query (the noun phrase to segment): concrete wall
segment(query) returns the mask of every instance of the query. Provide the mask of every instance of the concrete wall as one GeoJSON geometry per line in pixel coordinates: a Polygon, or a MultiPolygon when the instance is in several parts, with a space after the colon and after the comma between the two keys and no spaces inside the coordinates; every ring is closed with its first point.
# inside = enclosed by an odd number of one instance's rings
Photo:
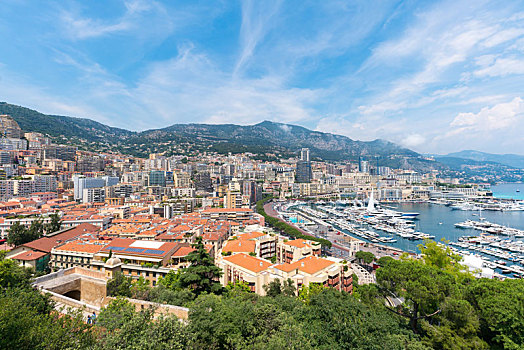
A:
{"type": "MultiPolygon", "coordinates": [[[[177,306],[157,303],[135,299],[127,298],[127,300],[135,306],[135,310],[138,312],[149,309],[155,309],[154,316],[158,317],[161,315],[173,315],[180,319],[186,320],[188,319],[189,309],[184,307],[177,306]]],[[[106,297],[104,301],[104,307],[116,298],[110,297],[106,297]]]]}
{"type": "Polygon", "coordinates": [[[78,309],[85,309],[86,312],[91,313],[95,312],[98,314],[100,311],[100,307],[83,302],[70,298],[64,296],[47,290],[42,290],[43,293],[51,294],[51,299],[58,303],[62,304],[67,307],[78,309]]]}
{"type": "Polygon", "coordinates": [[[41,284],[55,280],[58,282],[54,285],[51,283],[47,283],[42,287],[47,290],[62,295],[75,291],[80,291],[80,301],[95,305],[100,305],[103,301],[107,294],[106,280],[100,277],[103,273],[82,268],[77,267],[64,270],[44,276],[35,280],[35,284],[41,284]]]}
{"type": "Polygon", "coordinates": [[[107,294],[107,287],[105,282],[101,282],[94,279],[86,278],[81,278],[81,289],[80,287],[81,295],[81,300],[85,302],[97,305],[103,301],[107,294]]]}

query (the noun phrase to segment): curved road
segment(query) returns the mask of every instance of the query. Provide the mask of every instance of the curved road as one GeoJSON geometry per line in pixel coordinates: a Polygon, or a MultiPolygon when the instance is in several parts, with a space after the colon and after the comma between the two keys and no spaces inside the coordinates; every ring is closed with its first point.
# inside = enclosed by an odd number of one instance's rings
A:
{"type": "MultiPolygon", "coordinates": [[[[270,216],[286,224],[295,228],[305,235],[313,237],[315,237],[315,236],[308,232],[303,230],[289,222],[287,222],[278,217],[278,213],[274,210],[273,206],[273,202],[269,202],[264,205],[264,211],[270,216]]],[[[348,252],[349,252],[349,249],[345,247],[335,244],[332,241],[332,247],[348,252]]]]}

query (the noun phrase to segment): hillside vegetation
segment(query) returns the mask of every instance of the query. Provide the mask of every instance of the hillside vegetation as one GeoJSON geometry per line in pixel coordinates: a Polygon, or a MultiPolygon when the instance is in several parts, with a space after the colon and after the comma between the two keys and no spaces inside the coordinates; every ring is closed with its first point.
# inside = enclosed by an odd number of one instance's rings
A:
{"type": "Polygon", "coordinates": [[[214,151],[222,154],[250,152],[262,158],[279,156],[284,158],[295,156],[302,147],[310,148],[312,158],[335,161],[357,161],[360,155],[374,163],[378,158],[379,165],[420,170],[425,170],[442,167],[439,163],[426,160],[417,153],[384,140],[376,140],[368,142],[356,141],[344,136],[310,130],[299,126],[265,121],[258,124],[245,126],[229,124],[216,125],[206,124],[177,124],[160,129],[135,132],[112,127],[87,119],[43,114],[27,108],[2,102],[0,106],[0,114],[9,114],[16,120],[24,131],[40,132],[49,135],[58,142],[74,144],[82,148],[97,151],[114,151],[146,158],[150,153],[181,154],[189,154],[199,151],[214,151]]]}

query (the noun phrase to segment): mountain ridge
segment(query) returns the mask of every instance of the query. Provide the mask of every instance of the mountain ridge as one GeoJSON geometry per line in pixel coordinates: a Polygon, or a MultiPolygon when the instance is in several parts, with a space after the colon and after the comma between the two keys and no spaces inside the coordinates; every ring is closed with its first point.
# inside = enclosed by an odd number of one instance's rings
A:
{"type": "Polygon", "coordinates": [[[175,124],[162,128],[136,132],[108,126],[90,119],[44,114],[25,107],[0,102],[0,114],[10,114],[25,132],[40,132],[48,135],[59,143],[74,144],[82,148],[98,151],[113,151],[145,157],[150,153],[180,154],[182,152],[203,151],[207,150],[225,154],[230,152],[235,153],[249,152],[271,158],[279,156],[288,157],[296,156],[299,150],[304,147],[310,148],[312,158],[334,161],[356,161],[361,156],[374,163],[378,157],[380,165],[418,170],[426,170],[442,166],[435,162],[429,161],[416,152],[385,140],[362,141],[354,140],[346,136],[311,130],[301,126],[274,122],[266,120],[252,125],[220,124],[175,124]]]}
{"type": "Polygon", "coordinates": [[[512,154],[509,153],[505,154],[497,154],[484,152],[473,150],[462,150],[462,151],[450,153],[445,156],[449,157],[453,157],[457,158],[468,159],[483,162],[493,162],[517,168],[524,169],[524,155],[512,154]]]}

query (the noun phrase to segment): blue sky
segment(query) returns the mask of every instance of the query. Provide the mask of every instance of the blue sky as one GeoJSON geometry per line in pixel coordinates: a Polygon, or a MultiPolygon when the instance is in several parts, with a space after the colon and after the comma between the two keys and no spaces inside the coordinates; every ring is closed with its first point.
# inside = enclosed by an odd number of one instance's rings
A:
{"type": "Polygon", "coordinates": [[[141,130],[191,122],[251,124],[266,120],[297,124],[316,130],[341,134],[360,140],[387,139],[420,152],[443,153],[469,149],[500,153],[524,153],[524,4],[521,0],[382,1],[164,1],[43,1],[1,0],[0,6],[0,100],[33,108],[46,113],[90,118],[112,126],[141,130]]]}

